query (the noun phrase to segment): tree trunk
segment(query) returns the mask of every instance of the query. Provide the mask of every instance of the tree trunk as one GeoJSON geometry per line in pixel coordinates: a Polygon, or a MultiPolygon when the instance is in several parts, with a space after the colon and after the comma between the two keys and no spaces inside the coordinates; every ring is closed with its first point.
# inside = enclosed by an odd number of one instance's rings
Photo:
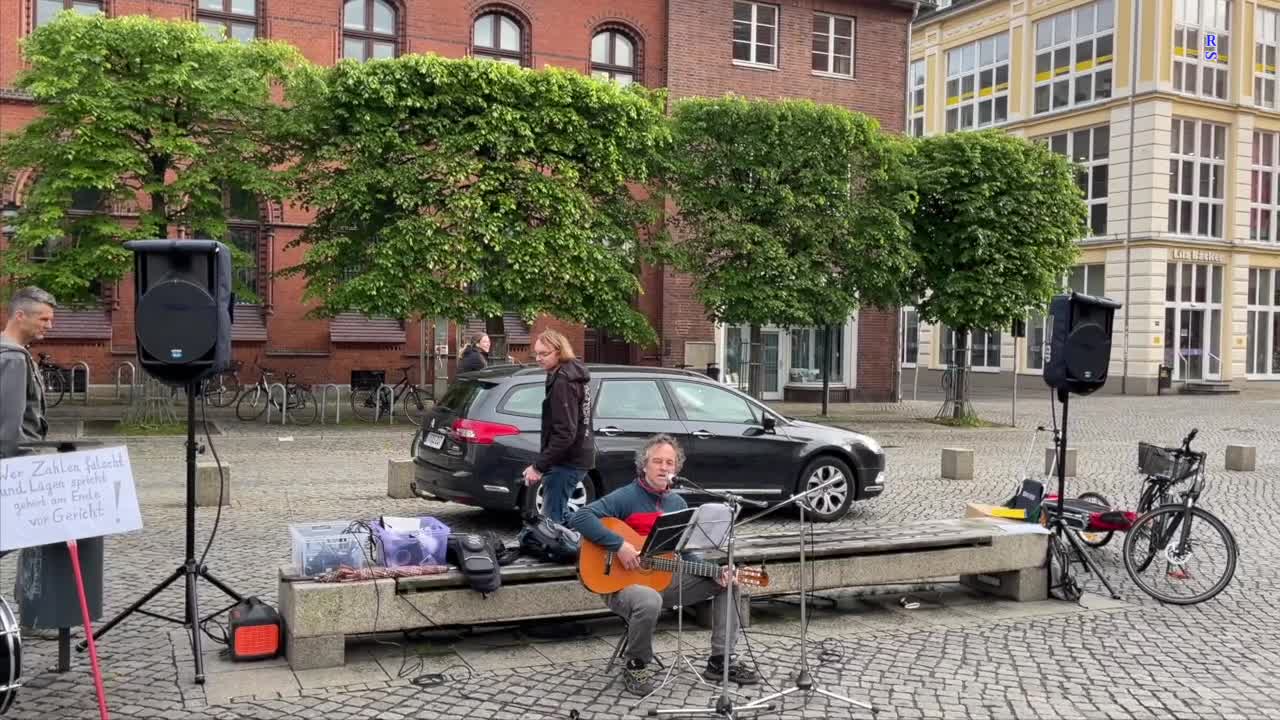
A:
{"type": "Polygon", "coordinates": [[[764,385],[764,351],[761,326],[752,324],[750,328],[750,353],[748,387],[748,394],[757,400],[763,400],[762,396],[764,385]]]}
{"type": "Polygon", "coordinates": [[[968,352],[969,333],[967,329],[956,329],[955,363],[956,367],[954,393],[955,401],[953,411],[953,417],[958,420],[966,415],[968,387],[967,389],[969,350],[968,352]]]}
{"type": "Polygon", "coordinates": [[[834,327],[830,325],[823,326],[824,348],[822,363],[823,378],[822,383],[821,414],[824,418],[828,416],[829,406],[830,379],[833,359],[833,345],[834,327]]]}

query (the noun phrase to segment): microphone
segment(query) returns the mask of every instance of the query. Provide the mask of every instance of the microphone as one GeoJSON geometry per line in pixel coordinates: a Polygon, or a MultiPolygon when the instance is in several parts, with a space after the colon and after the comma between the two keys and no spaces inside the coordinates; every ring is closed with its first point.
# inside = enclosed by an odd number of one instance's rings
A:
{"type": "Polygon", "coordinates": [[[666,477],[670,489],[675,489],[687,486],[691,482],[687,477],[676,475],[667,475],[666,477]]]}

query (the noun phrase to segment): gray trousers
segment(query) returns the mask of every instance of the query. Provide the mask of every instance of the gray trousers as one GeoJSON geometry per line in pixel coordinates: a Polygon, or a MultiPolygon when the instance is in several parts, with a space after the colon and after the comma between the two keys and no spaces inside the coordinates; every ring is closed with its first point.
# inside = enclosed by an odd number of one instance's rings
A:
{"type": "Polygon", "coordinates": [[[652,641],[659,615],[663,608],[674,608],[679,602],[688,607],[711,598],[713,622],[710,652],[714,655],[732,656],[738,625],[736,613],[736,585],[725,589],[714,579],[686,576],[683,580],[682,598],[679,583],[674,581],[662,594],[643,585],[634,585],[605,597],[606,603],[610,610],[628,622],[627,645],[623,656],[628,660],[635,659],[647,664],[653,659],[652,641]],[[727,626],[725,618],[725,605],[730,602],[735,602],[727,626]]]}

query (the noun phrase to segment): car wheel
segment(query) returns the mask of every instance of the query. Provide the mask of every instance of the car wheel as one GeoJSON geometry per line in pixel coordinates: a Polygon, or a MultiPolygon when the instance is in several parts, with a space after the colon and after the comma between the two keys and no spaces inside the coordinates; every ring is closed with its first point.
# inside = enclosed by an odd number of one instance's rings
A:
{"type": "MultiPolygon", "coordinates": [[[[595,499],[594,483],[588,474],[574,489],[569,498],[566,518],[595,499]]],[[[525,489],[522,510],[525,515],[532,512],[542,516],[545,505],[545,482],[539,482],[535,487],[525,489]]]]}
{"type": "Polygon", "coordinates": [[[804,492],[821,486],[833,480],[837,482],[807,498],[805,515],[814,521],[829,522],[839,520],[847,513],[851,505],[854,493],[854,475],[848,464],[838,458],[830,456],[821,456],[807,464],[801,474],[800,492],[804,492]]]}

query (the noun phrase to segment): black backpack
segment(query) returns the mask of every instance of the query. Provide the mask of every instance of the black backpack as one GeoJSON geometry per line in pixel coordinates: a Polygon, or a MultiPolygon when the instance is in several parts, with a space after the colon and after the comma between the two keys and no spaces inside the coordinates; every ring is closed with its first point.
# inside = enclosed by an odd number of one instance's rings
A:
{"type": "Polygon", "coordinates": [[[578,533],[544,516],[529,513],[524,516],[524,528],[518,533],[517,540],[521,554],[546,562],[561,564],[573,564],[577,562],[580,538],[578,533]]]}
{"type": "Polygon", "coordinates": [[[469,533],[456,533],[450,535],[447,542],[447,559],[450,564],[456,565],[467,579],[471,588],[487,596],[501,587],[501,574],[497,544],[492,536],[469,533]]]}

